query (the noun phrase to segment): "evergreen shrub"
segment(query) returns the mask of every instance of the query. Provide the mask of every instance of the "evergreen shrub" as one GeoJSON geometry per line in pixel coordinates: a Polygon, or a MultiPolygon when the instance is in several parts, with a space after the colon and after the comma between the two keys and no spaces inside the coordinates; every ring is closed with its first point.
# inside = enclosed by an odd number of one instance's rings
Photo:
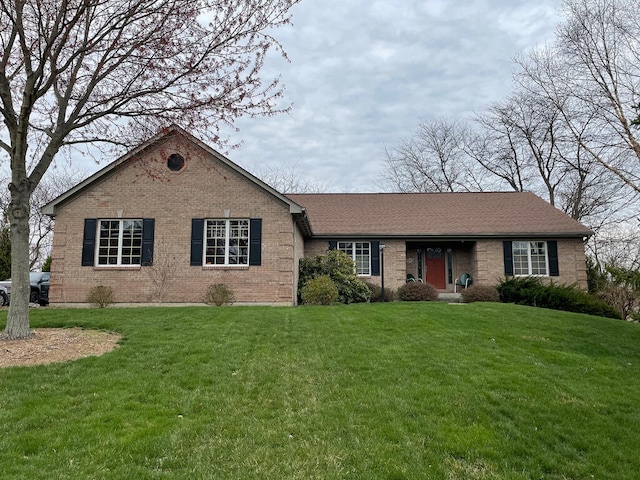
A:
{"type": "Polygon", "coordinates": [[[345,304],[369,301],[371,293],[365,282],[358,278],[355,272],[355,265],[352,259],[343,252],[336,250],[331,250],[325,255],[320,255],[315,257],[301,258],[299,266],[299,279],[298,288],[300,295],[300,300],[304,301],[301,297],[302,290],[308,281],[319,276],[326,275],[333,281],[338,291],[338,296],[337,301],[345,304]]]}
{"type": "Polygon", "coordinates": [[[612,318],[620,318],[620,314],[610,305],[589,293],[572,286],[549,284],[545,284],[537,277],[524,277],[522,278],[510,278],[502,282],[498,287],[502,301],[506,303],[512,303],[581,313],[612,318]]]}
{"type": "Polygon", "coordinates": [[[330,305],[338,299],[339,293],[336,285],[328,275],[322,275],[309,279],[301,289],[301,296],[303,303],[307,304],[324,305],[330,305]]]}

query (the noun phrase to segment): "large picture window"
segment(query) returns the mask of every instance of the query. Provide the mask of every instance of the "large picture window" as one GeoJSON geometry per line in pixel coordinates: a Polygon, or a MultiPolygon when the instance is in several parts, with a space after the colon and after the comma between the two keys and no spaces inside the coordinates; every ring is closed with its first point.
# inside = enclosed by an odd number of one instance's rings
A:
{"type": "Polygon", "coordinates": [[[99,220],[97,251],[97,266],[141,266],[143,231],[143,219],[129,219],[127,220],[99,220]]]}
{"type": "Polygon", "coordinates": [[[249,220],[212,219],[206,221],[205,233],[206,232],[204,251],[204,260],[206,265],[249,265],[249,220]]]}
{"type": "Polygon", "coordinates": [[[546,242],[542,241],[513,241],[513,274],[517,276],[532,275],[547,276],[549,271],[548,268],[547,247],[546,242]]]}
{"type": "Polygon", "coordinates": [[[345,253],[352,258],[356,267],[356,274],[366,276],[371,275],[371,242],[337,242],[337,249],[345,253]]]}

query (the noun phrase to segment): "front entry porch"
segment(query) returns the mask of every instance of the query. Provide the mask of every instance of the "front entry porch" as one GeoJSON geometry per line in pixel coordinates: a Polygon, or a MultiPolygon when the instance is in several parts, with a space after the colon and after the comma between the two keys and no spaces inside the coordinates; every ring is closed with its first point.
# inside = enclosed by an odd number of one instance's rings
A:
{"type": "Polygon", "coordinates": [[[407,278],[429,283],[442,292],[454,292],[456,282],[462,274],[467,273],[473,277],[476,272],[474,259],[475,255],[475,242],[471,241],[415,241],[406,243],[406,268],[407,278]]]}

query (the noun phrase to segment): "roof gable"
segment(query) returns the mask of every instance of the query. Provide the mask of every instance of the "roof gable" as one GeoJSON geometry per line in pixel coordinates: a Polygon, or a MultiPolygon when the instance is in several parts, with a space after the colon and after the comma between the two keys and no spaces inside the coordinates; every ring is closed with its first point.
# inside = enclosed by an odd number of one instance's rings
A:
{"type": "MultiPolygon", "coordinates": [[[[55,216],[58,208],[66,202],[80,195],[91,187],[114,173],[121,167],[137,158],[150,148],[172,136],[178,135],[198,148],[202,149],[209,155],[280,201],[289,206],[289,212],[300,217],[305,217],[303,208],[291,199],[283,195],[264,182],[247,171],[181,128],[176,125],[173,125],[109,164],[41,208],[44,214],[55,216]]],[[[303,229],[310,230],[307,224],[303,229]]]]}
{"type": "Polygon", "coordinates": [[[405,237],[440,237],[463,238],[477,237],[552,236],[581,237],[592,235],[592,231],[531,192],[477,192],[473,193],[413,193],[333,194],[292,194],[287,196],[304,207],[312,221],[314,236],[327,237],[332,236],[405,237]]]}

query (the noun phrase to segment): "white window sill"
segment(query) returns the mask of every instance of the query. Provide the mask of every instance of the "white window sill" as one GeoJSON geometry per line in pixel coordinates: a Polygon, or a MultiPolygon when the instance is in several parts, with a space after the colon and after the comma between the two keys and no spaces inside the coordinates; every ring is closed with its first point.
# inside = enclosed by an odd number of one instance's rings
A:
{"type": "Polygon", "coordinates": [[[211,264],[205,264],[207,265],[203,265],[203,270],[247,270],[249,269],[249,265],[227,265],[215,264],[217,265],[211,264]]]}
{"type": "Polygon", "coordinates": [[[140,270],[142,266],[138,265],[95,265],[93,270],[140,270]]]}

